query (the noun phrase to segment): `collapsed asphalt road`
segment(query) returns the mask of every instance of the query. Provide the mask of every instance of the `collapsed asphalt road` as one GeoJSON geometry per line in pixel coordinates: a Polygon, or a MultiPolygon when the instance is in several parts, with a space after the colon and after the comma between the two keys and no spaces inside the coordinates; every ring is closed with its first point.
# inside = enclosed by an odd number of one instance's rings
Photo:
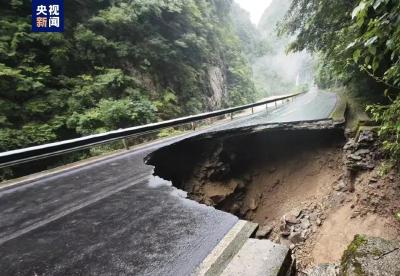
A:
{"type": "Polygon", "coordinates": [[[200,263],[238,220],[235,216],[199,204],[184,198],[180,191],[172,187],[170,183],[152,176],[153,168],[144,164],[143,159],[148,154],[161,147],[189,137],[214,131],[239,128],[274,122],[298,121],[327,118],[336,105],[336,95],[329,93],[309,93],[284,106],[272,111],[261,112],[220,126],[159,142],[113,157],[77,168],[56,173],[50,176],[27,181],[16,186],[0,190],[0,275],[101,275],[105,274],[140,275],[187,275],[200,263]]]}

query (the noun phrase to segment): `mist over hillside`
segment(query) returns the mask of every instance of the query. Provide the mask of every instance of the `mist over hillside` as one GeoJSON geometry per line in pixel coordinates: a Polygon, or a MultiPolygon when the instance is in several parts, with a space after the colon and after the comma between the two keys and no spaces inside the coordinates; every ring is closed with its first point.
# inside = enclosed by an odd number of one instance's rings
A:
{"type": "Polygon", "coordinates": [[[244,21],[243,16],[234,16],[236,22],[239,21],[239,25],[241,29],[247,29],[252,38],[255,37],[256,42],[252,41],[251,44],[256,44],[261,51],[256,52],[251,58],[254,81],[260,98],[266,97],[272,95],[284,94],[304,90],[313,82],[313,61],[311,55],[305,52],[287,54],[286,49],[292,38],[290,37],[279,37],[277,33],[277,26],[284,17],[290,6],[291,0],[274,0],[271,4],[265,11],[257,26],[250,23],[249,17],[247,22],[244,21]]]}

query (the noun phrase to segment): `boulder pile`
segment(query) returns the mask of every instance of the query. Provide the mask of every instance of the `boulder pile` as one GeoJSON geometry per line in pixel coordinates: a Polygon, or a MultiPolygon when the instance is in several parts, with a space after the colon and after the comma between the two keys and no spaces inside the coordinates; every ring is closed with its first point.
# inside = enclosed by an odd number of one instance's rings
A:
{"type": "Polygon", "coordinates": [[[357,138],[350,138],[344,147],[344,163],[347,169],[352,171],[365,170],[372,170],[376,165],[376,161],[378,146],[377,138],[375,132],[372,130],[360,130],[360,133],[357,138]]]}
{"type": "Polygon", "coordinates": [[[350,138],[343,148],[344,152],[343,159],[345,175],[344,182],[350,192],[354,192],[354,180],[358,171],[373,170],[377,165],[379,158],[381,154],[379,150],[379,144],[377,140],[377,136],[374,129],[365,128],[367,129],[360,129],[359,134],[356,138],[350,138]]]}
{"type": "Polygon", "coordinates": [[[313,203],[306,208],[301,210],[294,210],[289,213],[284,215],[280,220],[279,227],[279,243],[284,244],[290,247],[291,249],[296,250],[297,245],[303,244],[310,236],[316,232],[318,228],[322,225],[326,217],[322,210],[322,207],[317,204],[313,203]]]}

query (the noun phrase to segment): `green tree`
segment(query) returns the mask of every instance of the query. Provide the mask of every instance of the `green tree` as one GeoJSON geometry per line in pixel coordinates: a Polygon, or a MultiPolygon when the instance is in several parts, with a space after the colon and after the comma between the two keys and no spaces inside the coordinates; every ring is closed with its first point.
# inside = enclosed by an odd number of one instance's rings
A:
{"type": "Polygon", "coordinates": [[[400,160],[400,113],[399,109],[400,73],[400,23],[399,19],[400,9],[400,2],[396,0],[340,0],[336,1],[320,0],[311,2],[304,0],[293,0],[289,11],[280,29],[282,33],[296,34],[296,38],[288,48],[293,51],[306,49],[320,54],[319,75],[317,79],[321,86],[327,86],[332,85],[332,80],[339,80],[352,87],[354,91],[361,93],[367,98],[379,103],[368,108],[376,120],[381,124],[380,133],[384,147],[395,161],[400,160]],[[387,96],[383,101],[382,96],[387,96]]]}
{"type": "Polygon", "coordinates": [[[65,3],[65,33],[31,33],[31,0],[1,1],[0,24],[0,150],[3,151],[65,139],[192,114],[222,107],[210,105],[207,99],[212,96],[208,69],[216,65],[224,72],[228,95],[222,102],[223,106],[248,102],[254,100],[255,90],[251,80],[251,70],[235,31],[230,13],[232,2],[228,0],[133,0],[69,1],[65,3]]]}

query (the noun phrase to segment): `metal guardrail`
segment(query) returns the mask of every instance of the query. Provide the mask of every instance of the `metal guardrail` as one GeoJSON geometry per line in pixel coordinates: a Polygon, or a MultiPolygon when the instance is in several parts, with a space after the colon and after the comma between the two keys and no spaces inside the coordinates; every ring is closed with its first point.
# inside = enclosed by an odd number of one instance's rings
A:
{"type": "Polygon", "coordinates": [[[0,153],[0,168],[7,167],[28,162],[48,157],[59,155],[84,149],[97,145],[104,144],[131,137],[136,135],[143,134],[148,132],[181,125],[228,114],[231,114],[231,119],[233,113],[247,109],[252,108],[259,106],[281,101],[295,97],[304,93],[298,93],[286,96],[235,107],[201,114],[188,116],[156,123],[117,130],[99,134],[82,137],[74,139],[57,142],[10,151],[0,153]]]}

